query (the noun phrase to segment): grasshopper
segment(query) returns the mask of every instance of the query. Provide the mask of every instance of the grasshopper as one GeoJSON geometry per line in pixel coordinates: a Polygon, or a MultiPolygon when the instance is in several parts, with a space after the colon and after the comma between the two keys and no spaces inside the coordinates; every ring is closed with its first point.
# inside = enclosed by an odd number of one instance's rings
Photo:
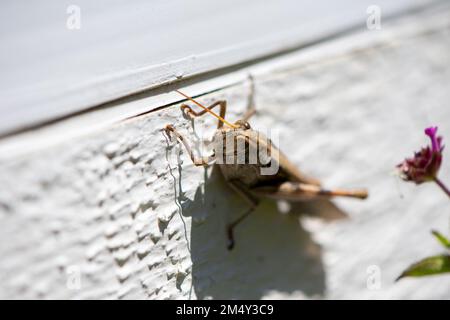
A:
{"type": "Polygon", "coordinates": [[[210,113],[219,120],[213,142],[213,154],[209,156],[203,156],[197,157],[193,152],[188,141],[170,124],[166,125],[165,132],[170,138],[173,133],[184,146],[192,161],[195,166],[207,166],[211,164],[218,165],[223,176],[230,187],[248,203],[249,209],[238,219],[228,224],[227,228],[228,244],[228,250],[232,249],[235,243],[233,233],[236,226],[252,213],[259,203],[261,198],[271,198],[276,200],[297,201],[305,201],[338,196],[365,199],[368,195],[367,191],[363,189],[352,190],[338,189],[323,189],[319,180],[308,176],[299,171],[277,147],[272,144],[271,140],[260,133],[252,129],[248,121],[255,113],[254,102],[254,88],[253,81],[251,81],[251,88],[248,100],[247,111],[243,118],[233,123],[228,122],[225,118],[227,104],[225,100],[217,101],[206,107],[192,98],[177,90],[176,91],[187,99],[203,109],[197,113],[192,107],[186,104],[181,105],[181,111],[192,119],[210,113]],[[269,159],[264,159],[259,154],[255,161],[249,163],[250,153],[256,150],[265,150],[269,159]],[[278,169],[275,174],[263,174],[262,169],[275,163],[278,169]],[[230,136],[233,142],[231,146],[223,141],[230,136]],[[218,115],[211,110],[218,106],[220,111],[218,115]],[[242,157],[246,162],[238,161],[240,152],[242,157]],[[239,145],[246,147],[241,150],[237,150],[239,145]],[[225,156],[227,161],[223,161],[225,156]]]}

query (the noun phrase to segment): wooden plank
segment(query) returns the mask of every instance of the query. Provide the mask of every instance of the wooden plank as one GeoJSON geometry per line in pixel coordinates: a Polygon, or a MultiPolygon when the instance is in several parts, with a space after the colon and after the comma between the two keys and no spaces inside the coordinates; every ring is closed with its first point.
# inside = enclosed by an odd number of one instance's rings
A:
{"type": "MultiPolygon", "coordinates": [[[[0,13],[0,29],[2,33],[2,49],[0,53],[0,114],[0,135],[9,132],[79,112],[114,99],[164,84],[280,52],[322,39],[352,27],[365,29],[366,10],[371,1],[351,0],[332,2],[321,0],[312,2],[291,0],[241,1],[209,1],[205,0],[189,1],[134,1],[132,6],[126,1],[111,2],[106,0],[96,1],[81,0],[77,2],[81,13],[81,30],[69,30],[66,26],[67,15],[66,10],[70,3],[66,1],[43,1],[27,4],[14,1],[2,2],[0,13]]],[[[395,2],[385,0],[377,2],[384,17],[433,2],[429,0],[400,0],[395,2]]]]}

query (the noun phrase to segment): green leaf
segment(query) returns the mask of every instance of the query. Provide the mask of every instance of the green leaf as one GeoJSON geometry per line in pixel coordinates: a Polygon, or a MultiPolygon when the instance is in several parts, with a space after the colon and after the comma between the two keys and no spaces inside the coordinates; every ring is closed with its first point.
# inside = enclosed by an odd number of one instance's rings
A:
{"type": "Polygon", "coordinates": [[[432,233],[436,238],[445,248],[450,249],[450,240],[437,231],[433,230],[432,233]]]}
{"type": "Polygon", "coordinates": [[[426,258],[412,265],[401,274],[396,280],[397,281],[405,277],[419,277],[424,276],[435,275],[450,272],[450,255],[446,255],[445,254],[426,258]]]}

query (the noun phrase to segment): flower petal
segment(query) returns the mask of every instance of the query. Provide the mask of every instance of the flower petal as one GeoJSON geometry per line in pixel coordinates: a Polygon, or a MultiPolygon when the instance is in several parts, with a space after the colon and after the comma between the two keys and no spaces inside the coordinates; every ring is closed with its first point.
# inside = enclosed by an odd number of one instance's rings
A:
{"type": "Polygon", "coordinates": [[[439,127],[430,127],[425,129],[425,134],[430,137],[432,145],[432,150],[433,152],[440,151],[439,148],[440,143],[439,142],[437,137],[436,136],[438,128],[439,127]]]}

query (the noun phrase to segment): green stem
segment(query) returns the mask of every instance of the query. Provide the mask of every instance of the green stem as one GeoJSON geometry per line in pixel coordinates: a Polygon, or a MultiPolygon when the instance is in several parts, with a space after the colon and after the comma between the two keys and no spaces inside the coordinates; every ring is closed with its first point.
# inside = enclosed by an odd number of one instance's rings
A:
{"type": "Polygon", "coordinates": [[[440,179],[436,177],[434,180],[443,191],[450,197],[450,191],[440,179]]]}

